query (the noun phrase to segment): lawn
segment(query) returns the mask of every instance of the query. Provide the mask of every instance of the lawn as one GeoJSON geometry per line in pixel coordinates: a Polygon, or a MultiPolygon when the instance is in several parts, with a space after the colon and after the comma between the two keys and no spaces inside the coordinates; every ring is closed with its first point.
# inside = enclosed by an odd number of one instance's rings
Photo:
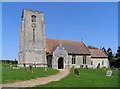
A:
{"type": "Polygon", "coordinates": [[[79,77],[74,75],[73,69],[71,69],[71,71],[69,75],[61,80],[56,82],[52,82],[44,85],[36,86],[39,87],[118,87],[118,70],[111,70],[113,71],[113,75],[111,77],[107,77],[106,74],[107,69],[89,69],[81,68],[79,69],[80,75],[79,77]]]}
{"type": "Polygon", "coordinates": [[[10,64],[3,64],[2,67],[2,83],[6,83],[18,81],[23,80],[27,80],[39,77],[43,77],[55,74],[59,72],[58,70],[55,70],[51,68],[48,68],[47,71],[43,71],[46,69],[43,67],[33,68],[33,73],[29,70],[31,69],[27,69],[25,70],[24,68],[16,69],[11,70],[8,66],[10,64]]]}

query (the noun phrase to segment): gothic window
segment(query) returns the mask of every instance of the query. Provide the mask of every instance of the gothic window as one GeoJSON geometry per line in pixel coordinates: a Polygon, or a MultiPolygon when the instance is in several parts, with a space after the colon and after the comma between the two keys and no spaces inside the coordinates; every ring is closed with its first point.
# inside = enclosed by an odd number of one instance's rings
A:
{"type": "Polygon", "coordinates": [[[72,64],[76,64],[76,56],[74,54],[72,57],[72,64]]]}
{"type": "Polygon", "coordinates": [[[84,54],[83,59],[83,64],[86,64],[86,56],[84,54]]]}
{"type": "Polygon", "coordinates": [[[30,17],[32,18],[32,22],[36,22],[36,17],[37,16],[33,15],[30,17]]]}
{"type": "Polygon", "coordinates": [[[33,41],[35,41],[35,29],[33,29],[33,41]]]}

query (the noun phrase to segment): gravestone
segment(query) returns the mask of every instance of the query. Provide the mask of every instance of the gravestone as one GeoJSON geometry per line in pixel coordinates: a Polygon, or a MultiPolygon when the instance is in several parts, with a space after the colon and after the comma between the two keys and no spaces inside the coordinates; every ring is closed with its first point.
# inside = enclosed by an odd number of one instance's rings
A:
{"type": "Polygon", "coordinates": [[[26,69],[26,64],[24,62],[23,66],[24,64],[25,71],[26,69]]]}
{"type": "Polygon", "coordinates": [[[33,73],[32,67],[31,63],[29,66],[31,73],[33,73]]]}
{"type": "Polygon", "coordinates": [[[100,63],[98,63],[97,68],[98,70],[100,67],[100,63]]]}
{"type": "Polygon", "coordinates": [[[87,65],[85,66],[88,70],[89,69],[87,65]]]}
{"type": "Polygon", "coordinates": [[[74,74],[78,76],[79,74],[79,72],[77,68],[74,69],[74,74]]]}
{"type": "Polygon", "coordinates": [[[112,70],[107,70],[106,75],[107,76],[112,76],[112,70]]]}

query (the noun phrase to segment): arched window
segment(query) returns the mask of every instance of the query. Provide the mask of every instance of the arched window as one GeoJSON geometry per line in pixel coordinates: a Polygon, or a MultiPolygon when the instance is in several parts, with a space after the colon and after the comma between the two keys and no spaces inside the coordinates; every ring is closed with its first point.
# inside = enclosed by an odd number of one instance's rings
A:
{"type": "Polygon", "coordinates": [[[76,56],[74,54],[72,57],[72,64],[76,64],[76,56]]]}
{"type": "Polygon", "coordinates": [[[36,17],[37,16],[33,15],[30,17],[32,18],[32,22],[36,22],[36,17]]]}
{"type": "Polygon", "coordinates": [[[86,64],[86,55],[84,55],[83,58],[83,64],[86,64]]]}

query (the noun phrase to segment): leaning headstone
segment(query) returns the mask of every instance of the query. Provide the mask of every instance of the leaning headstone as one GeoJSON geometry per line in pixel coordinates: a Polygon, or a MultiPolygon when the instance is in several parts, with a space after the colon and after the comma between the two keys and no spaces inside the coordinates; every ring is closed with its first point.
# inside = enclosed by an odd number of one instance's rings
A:
{"type": "Polygon", "coordinates": [[[112,76],[112,70],[107,70],[106,75],[107,76],[112,76]]]}
{"type": "Polygon", "coordinates": [[[78,76],[79,74],[79,72],[77,68],[74,69],[74,74],[78,76]]]}
{"type": "Polygon", "coordinates": [[[98,70],[100,67],[100,63],[98,63],[97,68],[98,70]]]}

